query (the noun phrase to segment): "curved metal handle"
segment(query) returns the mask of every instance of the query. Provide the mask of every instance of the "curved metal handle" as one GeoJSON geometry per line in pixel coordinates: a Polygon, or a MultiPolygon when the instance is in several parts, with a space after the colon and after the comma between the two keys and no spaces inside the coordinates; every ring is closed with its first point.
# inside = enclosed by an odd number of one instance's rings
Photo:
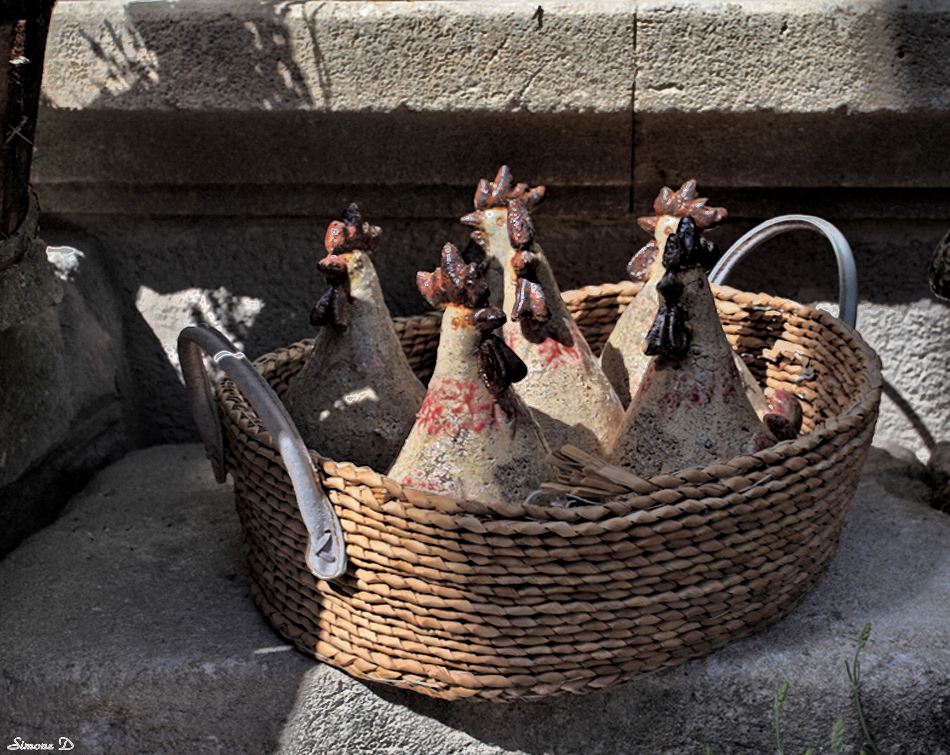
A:
{"type": "Polygon", "coordinates": [[[709,278],[712,283],[721,284],[739,261],[760,244],[776,235],[793,230],[811,230],[823,234],[831,244],[837,259],[839,278],[839,318],[853,327],[856,323],[858,293],[856,268],[851,248],[842,233],[831,223],[821,218],[804,215],[787,215],[771,219],[755,227],[735,242],[714,267],[710,274],[709,278]]]}
{"type": "Polygon", "coordinates": [[[208,325],[184,328],[178,336],[178,352],[188,392],[190,406],[218,482],[225,482],[223,434],[216,404],[201,352],[206,352],[235,383],[255,410],[276,442],[295,491],[298,506],[309,536],[305,560],[310,571],[319,578],[333,579],[343,574],[347,564],[341,524],[321,485],[308,450],[288,413],[270,386],[246,357],[222,334],[208,325]]]}

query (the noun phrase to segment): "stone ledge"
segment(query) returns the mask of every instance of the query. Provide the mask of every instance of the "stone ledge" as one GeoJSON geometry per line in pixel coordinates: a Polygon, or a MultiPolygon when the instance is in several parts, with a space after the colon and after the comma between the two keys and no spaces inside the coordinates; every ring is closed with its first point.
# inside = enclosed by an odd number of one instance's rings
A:
{"type": "Polygon", "coordinates": [[[49,36],[50,55],[44,80],[46,94],[53,107],[264,111],[310,109],[339,112],[410,110],[431,112],[528,110],[532,112],[617,112],[629,108],[633,65],[633,3],[625,1],[569,2],[558,0],[546,4],[542,18],[535,18],[537,3],[518,0],[490,4],[459,2],[258,2],[254,0],[219,2],[138,2],[123,0],[60,3],[49,36]]]}
{"type": "Polygon", "coordinates": [[[717,755],[770,750],[772,697],[782,681],[791,683],[785,710],[788,752],[826,751],[831,724],[841,715],[847,720],[846,753],[856,753],[860,741],[844,668],[862,626],[872,621],[872,635],[862,657],[864,707],[881,752],[887,755],[950,755],[950,518],[923,503],[930,489],[881,450],[873,450],[829,572],[791,614],[768,629],[680,667],[662,670],[609,691],[508,704],[440,701],[380,685],[365,685],[293,651],[265,625],[249,599],[240,561],[240,535],[229,486],[216,486],[200,446],[161,446],[131,454],[99,475],[68,507],[57,522],[27,541],[0,564],[0,737],[45,743],[69,736],[78,753],[323,753],[496,755],[557,752],[566,754],[635,752],[639,755],[699,755],[709,744],[717,755]]]}
{"type": "Polygon", "coordinates": [[[891,111],[906,113],[922,110],[945,110],[950,104],[950,70],[945,64],[950,38],[950,6],[938,0],[883,2],[876,0],[676,0],[661,2],[646,0],[637,4],[637,45],[636,110],[643,113],[664,111],[742,113],[766,110],[778,113],[819,113],[838,110],[851,114],[891,111]]]}
{"type": "Polygon", "coordinates": [[[879,3],[872,0],[741,0],[735,3],[706,0],[615,0],[543,2],[540,17],[536,0],[497,2],[260,2],[249,0],[165,2],[126,0],[87,0],[58,3],[53,17],[44,85],[50,105],[67,109],[296,110],[391,112],[400,108],[421,112],[583,112],[664,111],[743,113],[768,110],[780,113],[801,113],[945,110],[950,106],[950,7],[935,0],[879,3]]]}

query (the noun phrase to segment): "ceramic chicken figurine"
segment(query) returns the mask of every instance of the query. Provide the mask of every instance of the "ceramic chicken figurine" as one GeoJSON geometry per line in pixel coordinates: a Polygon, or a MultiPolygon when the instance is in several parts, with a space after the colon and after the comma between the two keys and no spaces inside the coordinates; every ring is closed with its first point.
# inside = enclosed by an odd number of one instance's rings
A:
{"type": "MultiPolygon", "coordinates": [[[[653,205],[657,215],[639,218],[640,227],[655,235],[653,239],[637,252],[628,264],[628,272],[633,281],[644,281],[643,288],[634,301],[622,314],[605,345],[601,357],[601,365],[625,406],[629,405],[631,394],[635,392],[651,360],[644,350],[646,334],[655,320],[659,305],[657,285],[666,272],[662,259],[667,237],[674,232],[681,218],[690,217],[698,229],[705,230],[722,222],[728,215],[725,208],[708,206],[706,198],[698,197],[696,180],[689,180],[676,192],[664,186],[653,205]]],[[[734,359],[747,397],[759,417],[778,430],[781,439],[789,439],[791,431],[781,420],[766,415],[776,414],[790,420],[796,434],[801,426],[801,411],[794,396],[783,391],[774,392],[771,406],[760,386],[739,354],[733,350],[734,359]]],[[[711,257],[707,264],[712,265],[716,260],[711,257]]]]}
{"type": "MultiPolygon", "coordinates": [[[[667,237],[659,260],[664,272],[655,285],[658,304],[656,316],[647,330],[643,350],[647,362],[635,384],[631,379],[632,400],[608,461],[646,476],[694,466],[704,466],[742,454],[756,452],[798,432],[789,430],[790,421],[778,415],[771,415],[771,424],[763,424],[749,400],[732,349],[722,329],[706,273],[719,254],[714,245],[702,238],[697,222],[688,214],[676,220],[675,232],[667,237]]],[[[660,222],[673,223],[662,216],[660,222]]]]}
{"type": "Polygon", "coordinates": [[[519,198],[529,211],[538,206],[545,196],[545,186],[531,188],[525,183],[515,185],[509,166],[503,165],[497,173],[493,183],[484,178],[479,182],[474,199],[475,211],[461,218],[461,222],[474,228],[471,234],[471,242],[462,254],[466,262],[479,262],[489,288],[492,305],[502,308],[505,295],[504,271],[512,250],[508,237],[507,214],[507,202],[519,198]]]}
{"type": "Polygon", "coordinates": [[[604,347],[601,357],[601,365],[624,405],[629,405],[631,395],[636,393],[639,381],[651,360],[644,352],[644,338],[655,319],[659,306],[658,283],[666,272],[662,260],[667,237],[674,232],[683,217],[690,217],[699,229],[707,229],[721,222],[728,216],[724,208],[708,207],[706,198],[698,198],[695,180],[689,180],[676,193],[664,186],[654,203],[655,216],[641,217],[638,222],[641,227],[655,236],[633,256],[627,266],[628,273],[634,281],[643,281],[644,287],[619,318],[604,347]]]}
{"type": "Polygon", "coordinates": [[[551,449],[570,444],[592,453],[606,453],[622,421],[623,407],[563,301],[545,254],[535,241],[530,212],[544,197],[544,187],[529,189],[526,184],[514,185],[508,166],[502,166],[493,182],[481,181],[475,196],[476,211],[462,218],[462,222],[476,228],[471,237],[485,253],[489,275],[502,274],[504,289],[504,311],[510,316],[503,329],[506,344],[527,364],[528,375],[514,389],[530,408],[551,449]]]}
{"type": "Polygon", "coordinates": [[[490,305],[488,288],[477,263],[466,264],[455,247],[447,243],[442,250],[441,267],[430,273],[418,272],[416,285],[429,303],[444,312],[435,368],[416,422],[388,476],[404,484],[468,500],[520,502],[554,476],[553,469],[546,464],[547,448],[529,410],[509,387],[528,372],[525,366],[494,332],[507,319],[501,310],[490,305]]]}
{"type": "Polygon", "coordinates": [[[301,371],[290,382],[282,400],[308,446],[327,456],[384,471],[392,464],[412,426],[426,390],[411,370],[393,326],[370,255],[379,247],[380,229],[363,221],[357,205],[349,205],[341,220],[329,225],[324,243],[328,254],[318,264],[330,287],[311,312],[311,324],[321,327],[312,352],[301,371]]]}

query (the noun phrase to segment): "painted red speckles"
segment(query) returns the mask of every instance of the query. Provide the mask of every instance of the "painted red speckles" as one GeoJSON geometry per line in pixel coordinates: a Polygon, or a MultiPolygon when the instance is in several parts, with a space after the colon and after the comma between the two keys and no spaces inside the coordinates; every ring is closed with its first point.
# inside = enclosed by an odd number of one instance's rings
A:
{"type": "Polygon", "coordinates": [[[699,408],[708,404],[712,395],[712,386],[707,380],[697,379],[696,376],[684,373],[675,376],[670,385],[669,391],[664,398],[664,403],[668,411],[672,412],[678,410],[684,403],[687,408],[699,408]]]}
{"type": "Polygon", "coordinates": [[[554,338],[547,338],[538,345],[538,351],[542,365],[548,369],[582,369],[584,365],[583,354],[575,347],[565,346],[554,338]]]}
{"type": "Polygon", "coordinates": [[[686,392],[687,400],[690,405],[696,407],[704,406],[709,402],[712,392],[709,385],[703,382],[697,382],[692,384],[686,392]]]}
{"type": "Polygon", "coordinates": [[[655,376],[656,368],[655,362],[651,360],[646,369],[643,373],[638,384],[630,384],[630,392],[633,397],[640,393],[644,393],[649,390],[655,376]]]}
{"type": "Polygon", "coordinates": [[[553,321],[543,323],[535,330],[531,330],[533,324],[529,321],[521,323],[508,323],[504,329],[505,341],[513,351],[532,364],[539,364],[545,370],[569,369],[581,371],[586,370],[586,360],[593,358],[586,342],[566,324],[560,326],[553,321]]]}
{"type": "Polygon", "coordinates": [[[465,430],[477,434],[483,433],[488,428],[508,419],[503,407],[495,401],[483,386],[470,381],[461,381],[445,378],[433,378],[422,406],[417,415],[417,423],[430,435],[454,436],[465,430]]]}
{"type": "Polygon", "coordinates": [[[457,492],[457,487],[452,479],[439,474],[427,475],[422,470],[415,470],[410,474],[405,476],[397,481],[401,483],[422,490],[439,493],[445,495],[455,495],[457,492]]]}
{"type": "Polygon", "coordinates": [[[738,386],[741,379],[738,374],[738,370],[732,364],[729,377],[722,383],[722,401],[725,406],[729,406],[738,402],[739,398],[739,391],[738,386]]]}

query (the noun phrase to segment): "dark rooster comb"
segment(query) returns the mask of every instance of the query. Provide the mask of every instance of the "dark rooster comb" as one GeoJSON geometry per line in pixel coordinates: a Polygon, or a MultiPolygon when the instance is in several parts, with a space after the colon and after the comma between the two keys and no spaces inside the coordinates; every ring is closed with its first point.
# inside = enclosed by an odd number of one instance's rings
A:
{"type": "Polygon", "coordinates": [[[343,213],[342,220],[330,222],[325,237],[325,247],[328,253],[332,255],[355,251],[362,251],[370,253],[375,252],[380,243],[381,231],[379,227],[371,225],[363,220],[360,210],[356,204],[350,204],[343,213]]]}
{"type": "Polygon", "coordinates": [[[358,250],[368,253],[375,251],[379,245],[381,233],[380,229],[364,221],[357,204],[350,204],[342,214],[342,220],[333,221],[329,224],[325,237],[325,247],[329,255],[318,262],[318,267],[326,278],[329,287],[310,313],[310,323],[316,327],[330,325],[345,327],[350,324],[352,301],[348,270],[348,260],[341,255],[358,250]]]}
{"type": "Polygon", "coordinates": [[[479,183],[474,199],[475,211],[462,217],[461,222],[474,228],[471,237],[477,245],[484,247],[485,239],[481,226],[485,219],[485,210],[508,207],[511,200],[520,200],[527,210],[534,209],[543,199],[545,192],[545,186],[529,188],[527,184],[514,184],[511,172],[507,165],[503,165],[499,170],[493,183],[484,178],[479,183]]]}
{"type": "Polygon", "coordinates": [[[416,276],[417,287],[430,305],[439,310],[450,304],[466,307],[474,310],[487,306],[488,296],[488,287],[482,276],[477,263],[466,263],[456,247],[450,243],[446,243],[441,250],[441,266],[432,272],[418,272],[416,276]]]}
{"type": "Polygon", "coordinates": [[[417,272],[417,286],[430,305],[438,309],[443,309],[450,304],[472,310],[471,322],[482,335],[478,353],[478,366],[480,375],[488,390],[497,398],[513,383],[527,376],[527,367],[519,357],[497,336],[491,332],[504,325],[507,319],[503,311],[488,304],[489,291],[477,262],[467,263],[454,245],[447,243],[442,249],[441,266],[431,273],[417,272]]]}
{"type": "Polygon", "coordinates": [[[690,179],[682,185],[678,191],[674,192],[668,187],[663,187],[654,203],[654,209],[657,215],[638,218],[638,224],[645,230],[652,233],[655,229],[656,224],[660,215],[670,215],[681,218],[690,217],[700,229],[708,229],[721,222],[729,215],[726,209],[706,206],[707,198],[698,198],[697,185],[695,179],[690,179]]]}
{"type": "Polygon", "coordinates": [[[476,210],[482,210],[506,206],[507,202],[512,199],[521,199],[529,209],[533,209],[542,201],[545,191],[545,186],[539,186],[532,189],[523,183],[515,185],[510,168],[505,164],[498,170],[494,182],[489,182],[486,178],[480,181],[474,197],[474,205],[476,210]]]}
{"type": "MultiPolygon", "coordinates": [[[[654,209],[657,215],[638,218],[639,226],[650,233],[655,233],[656,225],[661,215],[669,215],[682,218],[689,217],[698,229],[707,229],[723,221],[728,215],[726,208],[706,206],[707,198],[698,198],[697,193],[697,182],[691,178],[680,187],[679,191],[674,192],[668,187],[663,187],[654,203],[654,209]]],[[[645,280],[656,258],[657,246],[655,240],[651,240],[632,257],[627,267],[628,274],[633,281],[645,280]]]]}

